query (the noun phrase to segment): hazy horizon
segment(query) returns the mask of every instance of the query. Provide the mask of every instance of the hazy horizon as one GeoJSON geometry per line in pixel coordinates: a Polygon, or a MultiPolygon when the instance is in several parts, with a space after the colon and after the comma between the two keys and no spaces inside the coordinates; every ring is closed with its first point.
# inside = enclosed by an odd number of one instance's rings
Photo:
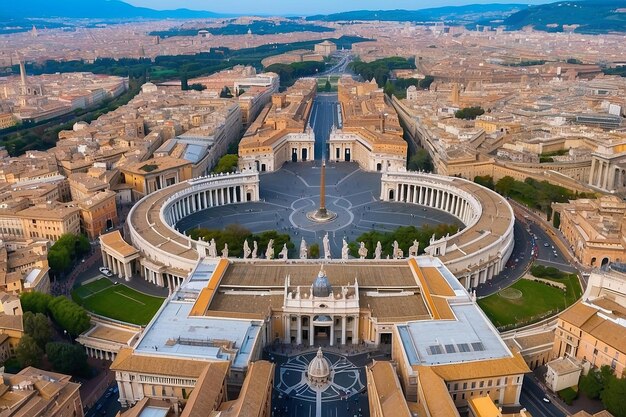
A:
{"type": "Polygon", "coordinates": [[[339,3],[331,0],[319,0],[315,3],[303,2],[295,2],[291,0],[232,0],[228,2],[215,2],[208,0],[122,0],[136,6],[146,7],[158,10],[185,8],[196,10],[203,10],[221,13],[236,14],[284,15],[288,14],[303,15],[324,14],[363,9],[376,10],[406,9],[413,10],[433,7],[454,6],[473,4],[490,4],[494,3],[507,4],[515,3],[520,4],[542,4],[549,3],[556,0],[528,0],[524,1],[514,0],[448,0],[444,1],[430,0],[388,0],[383,2],[371,0],[345,0],[339,3]]]}

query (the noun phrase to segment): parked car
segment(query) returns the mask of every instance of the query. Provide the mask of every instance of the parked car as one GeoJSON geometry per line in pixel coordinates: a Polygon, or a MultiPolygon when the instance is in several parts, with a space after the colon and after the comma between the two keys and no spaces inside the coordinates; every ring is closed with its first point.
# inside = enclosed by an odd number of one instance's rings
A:
{"type": "Polygon", "coordinates": [[[108,268],[104,267],[100,267],[99,270],[102,274],[108,277],[112,277],[113,275],[113,274],[108,268]]]}

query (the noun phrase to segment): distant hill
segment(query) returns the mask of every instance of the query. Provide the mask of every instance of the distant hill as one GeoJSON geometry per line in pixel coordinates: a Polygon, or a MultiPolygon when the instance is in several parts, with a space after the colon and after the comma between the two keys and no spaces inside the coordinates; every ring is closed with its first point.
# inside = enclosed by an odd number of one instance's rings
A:
{"type": "Polygon", "coordinates": [[[55,17],[70,18],[123,19],[143,18],[156,19],[170,18],[179,19],[225,17],[222,15],[207,11],[198,11],[186,9],[166,10],[161,11],[142,7],[136,7],[119,0],[29,0],[17,4],[13,4],[9,7],[0,7],[0,16],[1,20],[31,18],[51,18],[55,17]]]}
{"type": "Polygon", "coordinates": [[[451,6],[413,10],[361,10],[338,13],[326,15],[316,15],[307,17],[307,20],[314,21],[325,21],[329,22],[361,20],[362,21],[372,21],[376,20],[385,21],[408,22],[419,22],[442,21],[462,23],[466,23],[489,19],[502,19],[528,7],[527,5],[521,4],[481,4],[458,6],[451,6]]]}
{"type": "Polygon", "coordinates": [[[527,26],[531,26],[538,30],[557,32],[563,31],[563,25],[579,25],[574,32],[598,34],[612,32],[626,32],[626,0],[582,0],[580,1],[565,1],[529,7],[514,14],[505,19],[504,23],[509,29],[516,30],[527,26]]]}

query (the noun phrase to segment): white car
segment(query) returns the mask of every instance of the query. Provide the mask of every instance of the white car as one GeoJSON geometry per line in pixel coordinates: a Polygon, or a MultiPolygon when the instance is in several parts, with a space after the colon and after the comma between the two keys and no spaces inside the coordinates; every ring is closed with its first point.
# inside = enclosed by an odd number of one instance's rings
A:
{"type": "Polygon", "coordinates": [[[113,274],[108,268],[104,267],[100,267],[99,270],[102,274],[108,277],[112,277],[113,275],[113,274]]]}

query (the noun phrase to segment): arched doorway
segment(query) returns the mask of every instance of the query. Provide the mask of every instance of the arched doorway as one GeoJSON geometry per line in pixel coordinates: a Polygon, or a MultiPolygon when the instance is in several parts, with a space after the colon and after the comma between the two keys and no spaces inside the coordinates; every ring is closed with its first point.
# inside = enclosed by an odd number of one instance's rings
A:
{"type": "Polygon", "coordinates": [[[595,266],[595,265],[597,261],[596,257],[592,257],[591,259],[590,266],[595,266]]]}
{"type": "Polygon", "coordinates": [[[302,161],[307,161],[308,157],[308,150],[307,148],[303,148],[302,151],[302,161]]]}
{"type": "Polygon", "coordinates": [[[348,147],[346,150],[345,148],[345,158],[344,158],[346,162],[350,162],[351,159],[350,150],[348,147]]]}
{"type": "Polygon", "coordinates": [[[292,156],[291,158],[292,162],[297,162],[298,155],[297,154],[297,150],[298,149],[294,148],[292,150],[292,156]]]}
{"type": "Polygon", "coordinates": [[[394,200],[395,194],[394,190],[392,189],[390,190],[389,191],[389,200],[392,201],[394,200]]]}
{"type": "Polygon", "coordinates": [[[381,163],[377,163],[376,168],[377,171],[381,171],[382,169],[382,165],[381,163]]]}
{"type": "Polygon", "coordinates": [[[266,170],[266,164],[261,164],[261,172],[265,172],[266,170]]]}
{"type": "Polygon", "coordinates": [[[603,267],[609,263],[610,261],[611,260],[607,257],[602,258],[601,267],[603,267]]]}

